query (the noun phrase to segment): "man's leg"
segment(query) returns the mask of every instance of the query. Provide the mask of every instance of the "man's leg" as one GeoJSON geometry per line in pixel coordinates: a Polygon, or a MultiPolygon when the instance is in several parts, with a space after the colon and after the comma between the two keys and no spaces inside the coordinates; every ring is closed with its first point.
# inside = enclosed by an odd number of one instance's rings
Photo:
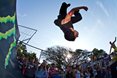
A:
{"type": "Polygon", "coordinates": [[[69,4],[68,4],[64,2],[63,2],[60,9],[58,18],[60,18],[64,19],[66,17],[67,13],[67,8],[71,5],[69,4]]]}
{"type": "Polygon", "coordinates": [[[71,5],[64,2],[62,4],[60,8],[58,18],[56,20],[54,20],[55,25],[60,26],[61,25],[61,21],[62,19],[64,19],[66,16],[67,15],[67,9],[71,5]],[[60,20],[61,19],[61,20],[60,20]]]}
{"type": "Polygon", "coordinates": [[[75,15],[71,17],[72,24],[73,23],[75,23],[81,20],[82,18],[81,13],[80,15],[79,11],[75,11],[74,14],[75,15]]]}

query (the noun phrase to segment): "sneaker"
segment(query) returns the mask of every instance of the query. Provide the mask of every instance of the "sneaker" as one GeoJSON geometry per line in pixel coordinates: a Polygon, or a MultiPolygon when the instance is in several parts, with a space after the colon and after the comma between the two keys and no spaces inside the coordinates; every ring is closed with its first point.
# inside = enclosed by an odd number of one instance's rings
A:
{"type": "Polygon", "coordinates": [[[65,2],[63,2],[62,5],[69,7],[71,4],[70,3],[68,4],[65,2]]]}
{"type": "Polygon", "coordinates": [[[68,5],[67,3],[67,7],[68,7],[72,4],[69,3],[68,5]]]}

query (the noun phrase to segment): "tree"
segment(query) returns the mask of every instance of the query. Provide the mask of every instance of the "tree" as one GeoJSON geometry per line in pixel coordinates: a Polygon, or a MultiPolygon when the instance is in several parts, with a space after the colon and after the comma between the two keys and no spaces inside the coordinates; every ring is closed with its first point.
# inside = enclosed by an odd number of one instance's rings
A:
{"type": "Polygon", "coordinates": [[[75,64],[79,64],[85,61],[88,61],[88,58],[91,54],[92,53],[86,50],[78,49],[76,49],[75,52],[73,52],[72,56],[73,54],[72,59],[72,63],[75,64]]]}
{"type": "Polygon", "coordinates": [[[17,56],[22,57],[22,56],[26,56],[27,52],[26,45],[22,43],[24,42],[20,41],[17,45],[17,56]]]}
{"type": "Polygon", "coordinates": [[[67,59],[66,61],[67,57],[67,54],[72,52],[72,51],[69,47],[69,49],[62,47],[58,46],[54,46],[56,47],[47,48],[47,50],[42,52],[42,56],[46,58],[46,60],[52,63],[54,63],[59,67],[61,67],[63,65],[67,65],[68,63],[67,59]]]}
{"type": "Polygon", "coordinates": [[[29,60],[36,60],[37,58],[36,59],[36,55],[33,51],[32,53],[28,53],[28,56],[29,60]]]}
{"type": "Polygon", "coordinates": [[[77,49],[75,50],[77,51],[73,51],[69,48],[70,49],[58,46],[55,47],[52,47],[47,49],[47,50],[42,52],[42,56],[46,58],[46,60],[52,63],[56,63],[59,67],[62,65],[72,65],[77,64],[82,61],[86,61],[87,59],[91,54],[92,53],[85,50],[77,49]]]}
{"type": "Polygon", "coordinates": [[[93,59],[96,60],[99,58],[105,57],[103,56],[106,54],[107,54],[103,49],[97,50],[99,49],[95,48],[92,50],[93,55],[93,59]]]}
{"type": "Polygon", "coordinates": [[[34,60],[35,59],[36,61],[37,58],[35,52],[27,52],[27,49],[25,44],[21,41],[20,41],[17,46],[17,56],[23,58],[21,57],[25,57],[29,59],[30,60],[34,60]]]}

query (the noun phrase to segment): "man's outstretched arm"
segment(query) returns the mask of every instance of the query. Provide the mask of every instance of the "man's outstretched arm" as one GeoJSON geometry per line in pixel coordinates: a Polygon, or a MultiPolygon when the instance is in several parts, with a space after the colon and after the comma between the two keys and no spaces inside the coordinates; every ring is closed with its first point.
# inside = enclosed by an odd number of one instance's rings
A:
{"type": "Polygon", "coordinates": [[[116,36],[115,39],[113,42],[114,44],[116,41],[116,36]]]}
{"type": "Polygon", "coordinates": [[[80,6],[82,7],[76,7],[70,10],[66,16],[65,19],[64,18],[61,22],[61,24],[64,24],[70,21],[71,21],[72,14],[73,16],[75,11],[80,11],[78,10],[83,9],[86,11],[89,9],[85,6],[80,6]]]}
{"type": "Polygon", "coordinates": [[[68,14],[71,16],[73,15],[75,11],[79,11],[80,9],[84,9],[86,12],[88,9],[88,7],[84,6],[79,6],[81,7],[76,7],[70,10],[68,14]]]}

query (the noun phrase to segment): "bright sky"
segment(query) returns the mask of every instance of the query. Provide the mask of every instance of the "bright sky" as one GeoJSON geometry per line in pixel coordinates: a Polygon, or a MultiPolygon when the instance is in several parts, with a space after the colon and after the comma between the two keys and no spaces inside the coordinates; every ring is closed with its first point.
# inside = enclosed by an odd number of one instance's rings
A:
{"type": "MultiPolygon", "coordinates": [[[[117,38],[117,0],[17,0],[17,10],[18,20],[18,24],[23,25],[28,27],[33,28],[38,30],[36,34],[34,36],[29,43],[30,44],[36,47],[38,47],[44,49],[44,50],[50,47],[58,45],[60,46],[64,46],[70,48],[74,50],[77,49],[86,49],[90,51],[92,51],[94,48],[101,49],[105,50],[108,54],[110,46],[109,42],[110,40],[113,41],[116,35],[117,38]],[[71,8],[84,5],[88,7],[89,9],[87,12],[83,10],[80,11],[82,15],[83,19],[79,22],[75,24],[74,23],[74,27],[79,33],[79,37],[73,42],[66,41],[64,38],[63,32],[53,23],[54,19],[56,19],[59,12],[59,9],[61,5],[64,1],[68,3],[71,3],[71,5],[68,9],[68,12],[71,8]]],[[[39,54],[39,53],[40,52],[36,53],[39,54]]],[[[117,46],[117,43],[116,44],[117,46]]]]}

